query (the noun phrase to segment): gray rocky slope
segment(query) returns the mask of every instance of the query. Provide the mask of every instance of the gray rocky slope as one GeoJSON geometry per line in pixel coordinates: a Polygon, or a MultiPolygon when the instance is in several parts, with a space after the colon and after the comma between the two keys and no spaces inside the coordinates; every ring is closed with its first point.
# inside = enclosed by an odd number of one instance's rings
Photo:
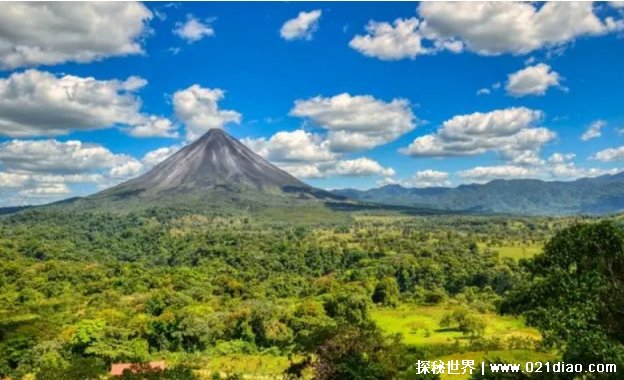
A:
{"type": "Polygon", "coordinates": [[[198,139],[180,150],[147,172],[135,178],[81,200],[82,204],[92,203],[101,205],[104,201],[113,201],[117,207],[125,202],[136,206],[139,202],[146,206],[183,201],[187,206],[199,201],[228,202],[233,203],[243,199],[247,202],[281,202],[273,198],[291,198],[317,200],[341,200],[345,198],[308,185],[275,166],[220,129],[211,129],[198,139]]]}

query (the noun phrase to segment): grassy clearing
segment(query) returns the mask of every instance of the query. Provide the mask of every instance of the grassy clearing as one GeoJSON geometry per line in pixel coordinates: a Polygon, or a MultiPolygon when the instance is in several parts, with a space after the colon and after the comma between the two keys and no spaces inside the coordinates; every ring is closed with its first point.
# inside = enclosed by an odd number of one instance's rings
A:
{"type": "Polygon", "coordinates": [[[211,379],[213,374],[218,371],[224,379],[227,375],[238,374],[243,374],[246,379],[282,379],[284,370],[289,366],[289,361],[287,357],[283,356],[261,355],[234,354],[232,355],[205,358],[200,365],[201,369],[196,373],[203,379],[211,379]]]}
{"type": "MultiPolygon", "coordinates": [[[[403,336],[405,343],[422,347],[429,345],[452,343],[459,339],[465,339],[461,332],[441,329],[439,324],[444,315],[453,310],[453,306],[427,306],[405,305],[395,309],[376,309],[372,311],[372,317],[381,329],[389,333],[399,333],[403,336]]],[[[508,316],[500,316],[492,313],[480,314],[486,325],[484,338],[497,337],[503,339],[516,336],[539,339],[540,335],[536,330],[526,327],[520,319],[508,316]]]]}
{"type": "MultiPolygon", "coordinates": [[[[449,345],[457,344],[456,349],[459,351],[453,354],[429,358],[433,360],[441,360],[446,363],[451,360],[474,360],[478,368],[482,361],[497,359],[513,363],[525,363],[529,361],[539,361],[543,362],[555,359],[555,354],[547,352],[540,352],[528,350],[511,350],[471,351],[468,345],[468,340],[458,331],[449,330],[440,328],[440,320],[454,307],[448,305],[428,306],[404,305],[397,309],[377,309],[372,312],[373,319],[386,333],[401,334],[405,343],[424,348],[436,345],[449,345]]],[[[526,327],[521,319],[508,316],[502,316],[492,313],[479,314],[486,324],[483,339],[498,338],[502,340],[514,337],[540,340],[540,335],[537,330],[526,327]]],[[[469,375],[447,375],[441,375],[441,379],[456,380],[468,379],[469,375]]]]}
{"type": "MultiPolygon", "coordinates": [[[[552,353],[521,350],[470,351],[468,341],[460,332],[440,328],[440,322],[444,315],[453,310],[456,306],[447,305],[429,306],[405,305],[395,309],[376,309],[372,311],[372,317],[379,326],[388,333],[398,333],[402,335],[405,343],[427,349],[428,346],[457,344],[457,352],[453,354],[429,358],[433,360],[441,360],[445,363],[452,360],[474,360],[478,368],[481,362],[489,360],[516,363],[521,363],[552,360],[556,356],[552,353]]],[[[537,330],[526,327],[521,319],[509,316],[502,316],[492,313],[479,314],[486,324],[486,328],[482,338],[487,339],[498,338],[502,340],[516,337],[537,340],[541,338],[537,330]]],[[[441,376],[441,380],[459,380],[468,379],[469,375],[446,375],[441,376]]]]}
{"type": "Polygon", "coordinates": [[[534,244],[510,243],[505,245],[497,246],[489,246],[480,242],[479,247],[482,250],[487,248],[498,253],[501,258],[506,257],[511,258],[517,260],[526,258],[530,258],[538,254],[542,250],[542,246],[538,244],[534,244]]]}
{"type": "MultiPolygon", "coordinates": [[[[436,360],[440,360],[445,363],[458,360],[461,364],[461,360],[474,360],[476,369],[478,372],[482,362],[491,361],[497,363],[502,361],[510,363],[514,363],[523,364],[530,361],[535,362],[539,361],[543,362],[555,359],[555,355],[550,353],[529,351],[525,350],[506,350],[502,351],[491,351],[487,352],[483,351],[464,352],[436,358],[436,360]]],[[[440,376],[441,380],[462,380],[470,378],[469,374],[450,374],[445,373],[440,376]]]]}

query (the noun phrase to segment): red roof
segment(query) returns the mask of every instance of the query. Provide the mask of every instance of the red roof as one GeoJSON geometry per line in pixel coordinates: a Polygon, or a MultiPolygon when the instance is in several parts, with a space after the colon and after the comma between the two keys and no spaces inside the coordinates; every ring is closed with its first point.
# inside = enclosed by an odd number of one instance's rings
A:
{"type": "Polygon", "coordinates": [[[120,363],[112,364],[110,372],[110,375],[115,376],[120,376],[123,374],[124,370],[128,369],[134,373],[139,372],[144,368],[148,368],[152,370],[163,370],[166,368],[165,361],[155,361],[147,363],[120,363]]]}

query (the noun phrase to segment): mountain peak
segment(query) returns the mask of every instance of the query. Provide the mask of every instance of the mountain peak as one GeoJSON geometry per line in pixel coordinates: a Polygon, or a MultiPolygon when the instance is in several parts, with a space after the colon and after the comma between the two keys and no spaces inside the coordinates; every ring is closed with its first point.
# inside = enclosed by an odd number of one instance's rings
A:
{"type": "Polygon", "coordinates": [[[198,141],[206,139],[218,137],[225,138],[233,138],[226,132],[221,128],[211,128],[202,135],[195,141],[198,141]]]}
{"type": "Polygon", "coordinates": [[[240,189],[244,188],[267,191],[284,191],[284,189],[309,189],[309,186],[265,160],[240,142],[221,129],[210,129],[203,135],[142,175],[96,195],[101,196],[125,194],[155,194],[180,191],[184,192],[205,190],[219,186],[240,189]]]}

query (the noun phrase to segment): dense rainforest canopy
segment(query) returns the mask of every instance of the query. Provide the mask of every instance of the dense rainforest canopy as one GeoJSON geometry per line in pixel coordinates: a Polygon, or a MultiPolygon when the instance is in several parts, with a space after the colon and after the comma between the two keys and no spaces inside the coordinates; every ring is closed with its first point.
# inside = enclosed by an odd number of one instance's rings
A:
{"type": "Polygon", "coordinates": [[[350,223],[295,225],[259,222],[252,217],[207,216],[157,212],[125,215],[29,210],[0,220],[0,377],[19,378],[29,374],[39,379],[104,377],[112,362],[142,362],[165,358],[170,368],[157,378],[231,377],[245,374],[233,370],[201,372],[204,359],[251,356],[284,358],[281,370],[287,378],[348,379],[425,378],[414,373],[416,361],[483,348],[497,350],[517,349],[547,352],[561,349],[565,358],[622,362],[622,329],[618,288],[622,277],[622,237],[619,227],[610,222],[577,225],[577,219],[521,218],[450,216],[410,217],[361,214],[350,223]],[[447,309],[434,330],[422,329],[423,336],[456,332],[456,340],[427,345],[409,344],[383,327],[383,311],[402,310],[405,306],[447,309]],[[503,341],[487,336],[485,318],[494,318],[496,311],[526,315],[526,321],[543,332],[544,341],[515,337],[503,341]],[[545,241],[567,224],[573,226],[558,233],[546,246],[544,253],[529,261],[501,256],[493,247],[509,244],[532,245],[545,241]],[[571,330],[585,325],[589,333],[576,340],[571,330]],[[597,355],[578,357],[580,344],[597,355]],[[555,286],[561,293],[548,293],[555,286]]]}

